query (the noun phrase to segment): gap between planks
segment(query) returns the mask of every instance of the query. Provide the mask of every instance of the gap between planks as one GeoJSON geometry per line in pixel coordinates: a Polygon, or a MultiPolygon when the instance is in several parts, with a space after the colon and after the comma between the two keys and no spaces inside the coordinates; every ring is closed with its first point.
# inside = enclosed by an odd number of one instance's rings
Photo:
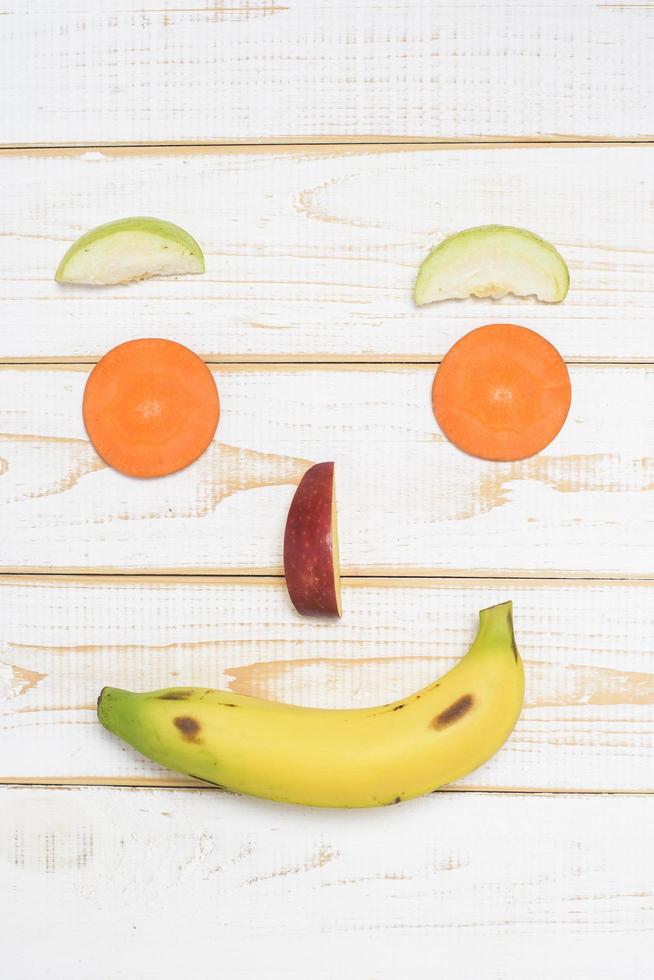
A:
{"type": "MultiPolygon", "coordinates": [[[[325,355],[323,359],[314,354],[307,357],[301,354],[270,358],[258,355],[244,358],[243,355],[223,356],[219,359],[197,352],[199,357],[210,367],[224,370],[278,370],[328,370],[333,369],[345,371],[394,371],[399,368],[429,367],[436,368],[442,363],[442,357],[420,356],[408,359],[395,355],[382,355],[378,357],[363,354],[360,359],[350,354],[336,359],[333,354],[325,355]]],[[[15,358],[0,358],[0,370],[6,368],[18,370],[42,370],[59,369],[71,371],[90,371],[100,360],[101,354],[94,358],[85,357],[15,358]]],[[[578,357],[563,358],[565,365],[573,366],[601,368],[633,368],[638,369],[654,367],[654,359],[648,357],[641,360],[621,360],[614,358],[603,359],[578,357]]]]}
{"type": "MultiPolygon", "coordinates": [[[[25,786],[55,789],[100,787],[137,790],[153,788],[219,794],[234,797],[244,796],[209,784],[203,784],[191,779],[184,781],[182,777],[177,781],[161,777],[126,777],[122,778],[110,777],[40,777],[0,777],[0,786],[25,786]]],[[[611,790],[588,788],[579,789],[542,787],[528,788],[518,786],[501,788],[480,786],[470,787],[453,785],[445,787],[425,795],[449,794],[533,796],[634,796],[647,797],[654,796],[654,789],[611,790]]]]}
{"type": "MultiPolygon", "coordinates": [[[[439,366],[443,359],[427,355],[408,358],[397,355],[362,356],[345,355],[336,358],[333,354],[303,356],[302,354],[271,357],[256,355],[245,357],[241,354],[232,356],[224,355],[219,359],[198,354],[210,367],[239,368],[284,368],[293,367],[346,369],[350,367],[360,370],[365,369],[376,370],[381,368],[439,366]]],[[[91,370],[101,357],[50,357],[20,358],[0,357],[0,368],[62,368],[72,370],[91,370]]],[[[654,367],[654,359],[649,357],[639,360],[619,360],[615,358],[598,359],[581,357],[564,357],[564,362],[569,366],[602,367],[654,367]]]]}
{"type": "MultiPolygon", "coordinates": [[[[503,574],[466,569],[447,571],[435,575],[431,569],[422,569],[409,566],[404,570],[391,566],[371,566],[360,572],[346,570],[341,576],[342,581],[349,584],[359,584],[364,587],[375,584],[396,583],[402,586],[423,584],[431,581],[440,583],[445,587],[448,582],[465,583],[498,583],[520,581],[529,583],[562,582],[583,585],[593,583],[640,585],[650,587],[654,581],[654,572],[650,575],[609,572],[594,576],[584,571],[574,572],[510,570],[503,574]]],[[[133,580],[217,582],[256,584],[283,582],[284,576],[281,566],[277,569],[258,568],[244,569],[224,568],[209,572],[204,568],[131,568],[123,572],[111,565],[90,569],[60,566],[55,569],[40,566],[21,568],[6,567],[0,570],[0,582],[3,578],[26,579],[52,579],[73,581],[94,580],[126,581],[133,580]]]]}
{"type": "MultiPolygon", "coordinates": [[[[388,575],[369,574],[355,575],[343,574],[340,580],[350,588],[425,588],[430,582],[438,583],[441,588],[459,589],[464,586],[473,588],[482,584],[487,588],[500,587],[507,581],[520,581],[531,587],[536,588],[545,583],[562,582],[569,586],[582,588],[599,582],[607,585],[628,583],[632,587],[652,588],[654,579],[640,575],[630,576],[551,574],[535,573],[531,575],[491,574],[473,574],[469,572],[460,574],[428,575],[418,576],[394,574],[388,575]]],[[[34,571],[25,570],[13,571],[2,569],[0,573],[0,584],[18,579],[40,584],[50,579],[73,584],[159,584],[166,585],[185,584],[191,580],[196,584],[214,584],[276,586],[284,582],[284,574],[248,574],[239,570],[217,575],[206,571],[192,572],[177,571],[161,572],[140,572],[131,570],[124,572],[110,570],[93,572],[56,570],[34,571]]]]}
{"type": "Polygon", "coordinates": [[[157,141],[55,142],[0,143],[0,153],[17,154],[31,153],[49,155],[54,151],[66,155],[88,150],[130,152],[135,154],[214,151],[235,152],[267,152],[271,150],[295,151],[314,148],[327,151],[334,146],[364,152],[371,148],[383,152],[386,146],[391,151],[406,149],[442,148],[448,150],[455,148],[531,147],[592,146],[640,146],[654,143],[654,133],[626,139],[605,134],[586,136],[571,134],[546,134],[536,137],[498,135],[486,137],[481,135],[464,138],[372,135],[306,136],[251,139],[157,141]]]}

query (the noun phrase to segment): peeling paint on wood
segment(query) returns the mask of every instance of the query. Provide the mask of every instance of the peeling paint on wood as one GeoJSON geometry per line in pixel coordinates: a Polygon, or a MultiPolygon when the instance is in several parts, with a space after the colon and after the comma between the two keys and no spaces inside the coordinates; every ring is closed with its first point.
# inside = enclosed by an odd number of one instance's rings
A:
{"type": "Polygon", "coordinates": [[[24,667],[0,662],[0,701],[16,697],[25,694],[43,680],[47,675],[34,670],[30,670],[24,667]]]}

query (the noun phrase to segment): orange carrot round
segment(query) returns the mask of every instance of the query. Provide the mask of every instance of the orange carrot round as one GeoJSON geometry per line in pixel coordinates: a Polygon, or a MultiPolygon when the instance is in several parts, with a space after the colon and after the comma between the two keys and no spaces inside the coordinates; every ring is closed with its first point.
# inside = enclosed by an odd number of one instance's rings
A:
{"type": "Polygon", "coordinates": [[[88,435],[100,456],[113,468],[133,477],[154,477],[166,475],[186,467],[204,452],[212,440],[220,415],[219,397],[214,378],[204,362],[189,349],[173,341],[161,339],[140,339],[121,344],[107,353],[94,368],[87,381],[83,399],[83,418],[88,435]]]}
{"type": "Polygon", "coordinates": [[[559,432],[568,414],[571,400],[571,385],[566,365],[555,347],[534,331],[513,324],[491,324],[473,330],[453,345],[444,358],[437,372],[432,389],[432,403],[437,422],[448,439],[467,454],[490,460],[513,461],[533,456],[547,446],[559,432]]]}

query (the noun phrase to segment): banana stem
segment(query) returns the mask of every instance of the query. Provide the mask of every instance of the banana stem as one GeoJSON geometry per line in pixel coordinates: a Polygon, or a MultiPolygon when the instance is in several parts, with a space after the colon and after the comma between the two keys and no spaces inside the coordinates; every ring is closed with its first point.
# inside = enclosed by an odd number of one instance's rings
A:
{"type": "Polygon", "coordinates": [[[479,614],[479,629],[475,644],[482,642],[485,647],[489,646],[505,648],[509,646],[513,651],[516,662],[519,657],[514,634],[512,612],[512,602],[508,601],[482,610],[479,614]]]}

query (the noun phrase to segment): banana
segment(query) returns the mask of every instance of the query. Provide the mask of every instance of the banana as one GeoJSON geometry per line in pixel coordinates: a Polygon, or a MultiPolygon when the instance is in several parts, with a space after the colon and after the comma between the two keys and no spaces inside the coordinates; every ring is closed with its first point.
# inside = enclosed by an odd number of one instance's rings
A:
{"type": "Polygon", "coordinates": [[[521,712],[524,687],[523,668],[513,634],[511,601],[480,611],[478,635],[463,659],[439,680],[409,697],[379,707],[343,710],[306,708],[262,700],[230,692],[198,688],[173,688],[140,695],[105,686],[97,702],[100,724],[155,762],[230,790],[279,801],[322,807],[369,807],[396,803],[434,790],[469,773],[490,758],[508,738],[521,712]]]}

